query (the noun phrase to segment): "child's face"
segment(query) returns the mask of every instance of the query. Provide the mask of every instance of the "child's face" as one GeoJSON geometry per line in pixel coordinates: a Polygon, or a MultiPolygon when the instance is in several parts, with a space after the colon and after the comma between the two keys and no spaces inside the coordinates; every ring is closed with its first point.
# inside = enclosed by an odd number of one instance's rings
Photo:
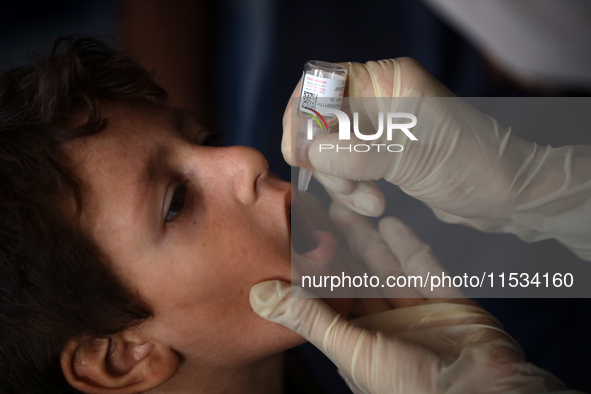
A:
{"type": "Polygon", "coordinates": [[[155,317],[142,326],[147,335],[162,340],[186,357],[207,358],[208,363],[227,364],[229,360],[238,363],[272,354],[301,342],[301,338],[287,329],[261,319],[250,308],[248,297],[251,286],[266,279],[290,280],[290,247],[289,224],[290,185],[269,174],[267,162],[259,152],[245,147],[207,147],[200,144],[208,134],[183,111],[146,102],[138,104],[107,105],[102,114],[110,122],[105,130],[95,135],[65,142],[64,149],[82,180],[83,205],[82,222],[96,241],[114,271],[134,291],[152,307],[155,317]]]}

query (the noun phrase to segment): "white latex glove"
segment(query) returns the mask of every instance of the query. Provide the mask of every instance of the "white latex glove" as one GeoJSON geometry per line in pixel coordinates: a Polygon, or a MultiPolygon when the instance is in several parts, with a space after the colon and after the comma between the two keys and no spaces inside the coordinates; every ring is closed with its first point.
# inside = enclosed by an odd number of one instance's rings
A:
{"type": "MultiPolygon", "coordinates": [[[[404,152],[396,154],[318,151],[319,144],[338,144],[338,133],[318,136],[309,147],[309,161],[315,169],[315,175],[335,200],[364,215],[379,216],[384,210],[384,199],[378,188],[369,181],[383,179],[400,187],[404,192],[427,203],[442,220],[453,223],[463,223],[484,231],[513,233],[529,242],[554,237],[584,259],[591,261],[591,146],[542,147],[516,137],[490,117],[483,114],[458,98],[436,80],[414,60],[405,58],[364,63],[343,63],[349,70],[347,97],[424,97],[423,102],[416,102],[410,111],[418,117],[419,123],[411,130],[419,141],[409,141],[402,133],[398,133],[404,152]],[[428,99],[432,97],[453,97],[448,99],[428,99]]],[[[300,130],[299,124],[292,124],[291,105],[287,105],[284,116],[283,155],[288,164],[297,165],[292,158],[293,130],[300,130]]],[[[400,102],[393,101],[392,108],[378,108],[374,110],[400,112],[400,102]]],[[[364,143],[352,136],[351,144],[364,143]]],[[[299,95],[299,84],[294,91],[293,98],[299,95]]],[[[369,119],[377,119],[376,113],[367,115],[369,119]]]]}
{"type": "MultiPolygon", "coordinates": [[[[322,301],[314,298],[294,298],[305,295],[304,289],[278,281],[267,281],[253,286],[250,295],[251,304],[255,312],[264,318],[293,330],[316,346],[334,362],[354,393],[528,393],[557,392],[565,389],[564,385],[551,374],[526,362],[519,346],[502,328],[495,318],[470,300],[462,299],[443,299],[361,300],[366,311],[376,312],[374,303],[397,308],[348,322],[322,301]]],[[[356,251],[363,257],[371,259],[374,266],[395,266],[405,270],[413,267],[417,272],[417,265],[433,268],[437,263],[426,245],[409,229],[399,221],[388,217],[380,223],[380,232],[386,237],[382,238],[375,230],[351,248],[367,246],[356,251]]],[[[340,220],[358,220],[340,211],[340,220]]],[[[356,313],[364,312],[357,306],[356,313]]],[[[421,289],[411,289],[420,293],[421,289]]]]}
{"type": "Polygon", "coordinates": [[[510,0],[482,1],[434,0],[426,0],[427,4],[458,31],[496,66],[520,83],[533,85],[570,87],[580,89],[591,86],[591,56],[588,41],[580,38],[591,36],[591,26],[588,22],[591,18],[591,3],[586,1],[572,0],[549,1],[527,0],[516,1],[510,0]]]}

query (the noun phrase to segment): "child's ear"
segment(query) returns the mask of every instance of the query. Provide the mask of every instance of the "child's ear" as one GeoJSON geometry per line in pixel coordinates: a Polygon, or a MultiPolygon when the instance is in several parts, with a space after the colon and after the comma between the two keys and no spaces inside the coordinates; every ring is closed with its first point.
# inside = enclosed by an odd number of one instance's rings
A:
{"type": "Polygon", "coordinates": [[[156,387],[167,381],[176,373],[179,363],[179,359],[176,353],[168,346],[143,340],[131,331],[125,331],[107,338],[102,338],[87,336],[71,339],[64,348],[61,355],[61,368],[69,384],[78,390],[89,393],[134,393],[146,391],[156,387]]]}

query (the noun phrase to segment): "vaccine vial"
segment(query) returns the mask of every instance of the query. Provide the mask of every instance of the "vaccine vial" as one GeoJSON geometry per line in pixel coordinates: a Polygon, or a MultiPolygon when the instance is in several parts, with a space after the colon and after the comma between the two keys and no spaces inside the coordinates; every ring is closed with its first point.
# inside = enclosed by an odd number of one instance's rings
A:
{"type": "MultiPolygon", "coordinates": [[[[332,108],[339,110],[341,109],[347,77],[347,68],[338,64],[315,60],[306,62],[303,73],[300,95],[300,101],[298,109],[300,118],[309,119],[310,110],[315,110],[322,114],[324,109],[332,108]]],[[[335,118],[330,114],[322,115],[328,120],[335,118]]]]}
{"type": "Polygon", "coordinates": [[[296,153],[297,162],[301,163],[297,189],[303,194],[307,190],[312,174],[312,170],[307,157],[308,153],[308,148],[313,138],[320,134],[328,133],[328,127],[336,121],[336,116],[325,111],[329,109],[341,110],[347,76],[347,69],[341,65],[317,60],[307,61],[303,72],[298,111],[298,117],[304,121],[299,132],[296,153]]]}

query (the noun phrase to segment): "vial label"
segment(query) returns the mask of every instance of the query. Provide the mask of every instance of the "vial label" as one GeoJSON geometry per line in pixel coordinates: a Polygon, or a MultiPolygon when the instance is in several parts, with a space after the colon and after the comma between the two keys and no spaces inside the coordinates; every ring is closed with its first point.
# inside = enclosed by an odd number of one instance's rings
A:
{"type": "Polygon", "coordinates": [[[333,79],[320,77],[309,74],[304,74],[302,92],[302,96],[300,100],[300,110],[312,109],[322,113],[324,108],[330,108],[340,110],[342,105],[342,101],[346,82],[346,78],[335,74],[333,79]]]}

